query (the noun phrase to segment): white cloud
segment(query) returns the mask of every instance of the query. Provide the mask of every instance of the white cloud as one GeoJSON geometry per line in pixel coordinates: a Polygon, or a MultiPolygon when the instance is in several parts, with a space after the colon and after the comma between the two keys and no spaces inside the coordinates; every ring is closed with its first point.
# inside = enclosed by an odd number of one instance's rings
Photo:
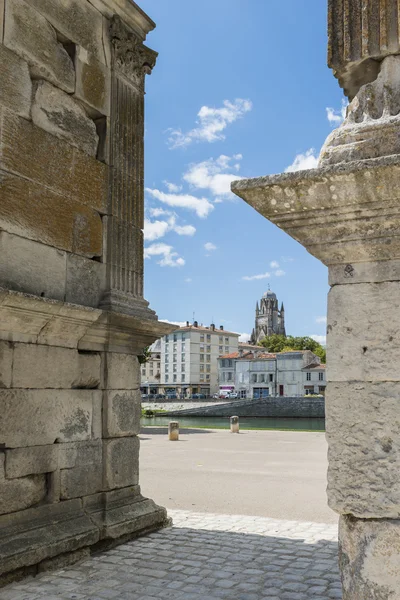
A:
{"type": "Polygon", "coordinates": [[[208,251],[215,251],[217,248],[218,247],[214,244],[210,242],[208,242],[204,244],[204,248],[208,251]]]}
{"type": "Polygon", "coordinates": [[[181,191],[182,189],[182,185],[178,185],[164,180],[163,182],[170,193],[177,193],[181,191]]]}
{"type": "Polygon", "coordinates": [[[286,263],[289,262],[293,262],[295,259],[291,257],[286,256],[282,256],[281,259],[282,261],[286,263]]]}
{"type": "Polygon", "coordinates": [[[258,280],[267,279],[271,277],[271,273],[267,272],[263,274],[259,274],[251,276],[245,276],[241,278],[246,281],[251,281],[258,280]]]}
{"type": "Polygon", "coordinates": [[[185,281],[187,283],[191,283],[192,281],[192,279],[190,278],[186,278],[185,281]]]}
{"type": "Polygon", "coordinates": [[[155,221],[151,221],[145,218],[144,225],[144,241],[153,241],[160,238],[165,236],[170,229],[170,224],[166,221],[161,221],[157,220],[155,221]]]}
{"type": "Polygon", "coordinates": [[[278,269],[279,267],[279,263],[276,261],[271,261],[270,263],[270,267],[273,269],[278,269]]]}
{"type": "Polygon", "coordinates": [[[185,225],[181,226],[176,224],[176,216],[172,214],[167,221],[159,221],[161,220],[151,221],[145,218],[144,225],[144,237],[145,241],[153,241],[165,236],[167,232],[172,231],[176,232],[178,235],[193,236],[197,229],[191,225],[185,225]]]}
{"type": "Polygon", "coordinates": [[[150,215],[154,217],[164,216],[170,216],[174,214],[174,213],[168,210],[166,210],[162,208],[150,208],[149,211],[150,215]]]}
{"type": "Polygon", "coordinates": [[[324,346],[326,345],[326,335],[312,335],[308,336],[310,337],[319,343],[324,346]]]}
{"type": "Polygon", "coordinates": [[[181,226],[176,225],[173,230],[179,235],[188,236],[192,236],[196,233],[196,229],[195,227],[191,225],[187,225],[181,226]]]}
{"type": "Polygon", "coordinates": [[[227,126],[243,116],[244,114],[252,109],[252,104],[250,100],[242,99],[238,98],[232,102],[225,99],[221,108],[215,108],[206,106],[202,106],[198,113],[197,126],[188,132],[184,132],[180,129],[169,129],[169,134],[168,143],[171,149],[182,147],[186,147],[194,142],[213,142],[225,139],[223,132],[227,126]]]}
{"type": "Polygon", "coordinates": [[[186,326],[186,322],[173,321],[166,319],[161,319],[159,320],[165,323],[176,325],[180,327],[184,327],[186,326]]]}
{"type": "Polygon", "coordinates": [[[189,183],[194,189],[207,189],[214,197],[214,202],[221,202],[226,198],[236,199],[230,188],[232,181],[242,179],[236,174],[240,167],[239,161],[243,158],[241,154],[237,154],[232,156],[221,155],[217,158],[191,164],[187,172],[183,174],[183,179],[189,183]]]}
{"type": "Polygon", "coordinates": [[[147,193],[154,198],[172,207],[179,207],[194,211],[201,218],[205,218],[215,208],[207,198],[198,198],[189,194],[180,194],[166,193],[156,189],[145,188],[147,193]]]}
{"type": "Polygon", "coordinates": [[[162,257],[157,261],[160,266],[177,267],[184,266],[185,260],[181,257],[179,257],[178,253],[173,251],[173,247],[164,243],[157,243],[144,248],[144,258],[149,259],[154,256],[162,257]]]}
{"type": "Polygon", "coordinates": [[[280,277],[285,276],[286,272],[281,269],[279,269],[275,271],[274,274],[276,277],[280,277]]]}
{"type": "Polygon", "coordinates": [[[319,316],[315,318],[316,323],[322,324],[326,324],[327,322],[327,317],[325,316],[319,316]]]}
{"type": "Polygon", "coordinates": [[[339,126],[345,119],[348,105],[348,101],[342,98],[342,105],[340,110],[336,110],[330,107],[326,107],[327,118],[332,126],[339,126]]]}
{"type": "Polygon", "coordinates": [[[315,152],[316,151],[312,148],[308,150],[303,154],[298,154],[295,158],[292,164],[285,169],[286,173],[317,168],[318,166],[318,156],[316,156],[315,152]]]}
{"type": "Polygon", "coordinates": [[[244,343],[248,343],[250,340],[251,335],[248,333],[241,333],[239,338],[238,339],[239,342],[244,343]]]}

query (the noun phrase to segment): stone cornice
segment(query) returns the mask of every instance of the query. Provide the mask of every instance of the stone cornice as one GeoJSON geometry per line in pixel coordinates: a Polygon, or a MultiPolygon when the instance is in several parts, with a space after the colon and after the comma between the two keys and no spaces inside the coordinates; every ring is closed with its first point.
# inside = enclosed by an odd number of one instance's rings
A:
{"type": "Polygon", "coordinates": [[[33,343],[95,351],[107,351],[140,354],[144,348],[160,337],[175,330],[176,326],[153,319],[142,319],[135,317],[61,302],[0,288],[0,339],[15,342],[33,343]]]}
{"type": "Polygon", "coordinates": [[[154,51],[144,45],[139,37],[132,32],[123,22],[119,16],[115,15],[111,20],[110,31],[110,36],[113,49],[113,65],[114,69],[122,74],[139,88],[143,88],[145,74],[149,74],[155,65],[158,54],[154,51]]]}
{"type": "Polygon", "coordinates": [[[340,164],[334,166],[233,182],[231,190],[264,216],[306,247],[309,252],[327,265],[375,261],[400,258],[400,155],[340,164]]]}
{"type": "Polygon", "coordinates": [[[89,0],[97,9],[110,19],[116,14],[117,15],[144,40],[149,32],[153,30],[156,26],[155,22],[132,0],[89,0]]]}

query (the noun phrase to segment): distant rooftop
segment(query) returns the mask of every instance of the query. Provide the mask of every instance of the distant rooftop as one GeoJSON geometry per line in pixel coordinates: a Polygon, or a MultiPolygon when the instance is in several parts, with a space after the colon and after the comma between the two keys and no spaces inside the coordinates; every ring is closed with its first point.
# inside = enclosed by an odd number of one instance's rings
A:
{"type": "Polygon", "coordinates": [[[222,325],[218,327],[214,324],[212,324],[209,326],[199,325],[197,321],[191,324],[187,321],[185,326],[177,326],[176,331],[197,331],[211,333],[215,333],[231,335],[239,337],[241,335],[238,333],[225,330],[222,325]]]}

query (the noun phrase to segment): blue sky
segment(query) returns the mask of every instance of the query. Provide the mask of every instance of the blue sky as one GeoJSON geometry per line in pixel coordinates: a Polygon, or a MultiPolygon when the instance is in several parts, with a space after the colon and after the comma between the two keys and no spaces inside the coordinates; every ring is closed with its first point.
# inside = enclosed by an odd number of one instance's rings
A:
{"type": "Polygon", "coordinates": [[[325,336],[327,269],[293,240],[239,199],[229,193],[230,181],[238,177],[251,177],[283,172],[288,168],[313,167],[322,144],[332,128],[339,124],[343,95],[326,63],[326,0],[276,2],[269,0],[141,0],[140,5],[158,25],[148,37],[147,44],[160,53],[156,67],[146,82],[146,145],[145,168],[146,204],[145,296],[161,319],[179,322],[195,319],[207,325],[213,321],[239,333],[250,333],[254,323],[254,305],[269,286],[285,304],[287,334],[325,336]]]}

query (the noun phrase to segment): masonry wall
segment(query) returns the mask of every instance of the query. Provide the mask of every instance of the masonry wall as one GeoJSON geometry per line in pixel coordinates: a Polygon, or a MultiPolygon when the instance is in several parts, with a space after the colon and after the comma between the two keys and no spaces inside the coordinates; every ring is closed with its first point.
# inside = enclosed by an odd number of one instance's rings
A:
{"type": "Polygon", "coordinates": [[[172,328],[160,326],[142,296],[143,264],[142,224],[143,204],[143,112],[144,78],[155,62],[155,55],[141,43],[154,24],[129,0],[0,0],[0,516],[0,574],[41,568],[55,557],[85,552],[94,545],[161,526],[167,520],[165,511],[141,496],[139,485],[140,374],[137,357],[144,347],[172,328]]]}
{"type": "Polygon", "coordinates": [[[224,416],[228,417],[235,415],[242,417],[265,417],[310,418],[325,418],[325,399],[321,397],[310,398],[288,397],[281,398],[277,397],[258,400],[253,400],[239,401],[211,406],[207,406],[196,408],[173,411],[169,411],[167,415],[176,416],[196,416],[203,417],[224,416]]]}

